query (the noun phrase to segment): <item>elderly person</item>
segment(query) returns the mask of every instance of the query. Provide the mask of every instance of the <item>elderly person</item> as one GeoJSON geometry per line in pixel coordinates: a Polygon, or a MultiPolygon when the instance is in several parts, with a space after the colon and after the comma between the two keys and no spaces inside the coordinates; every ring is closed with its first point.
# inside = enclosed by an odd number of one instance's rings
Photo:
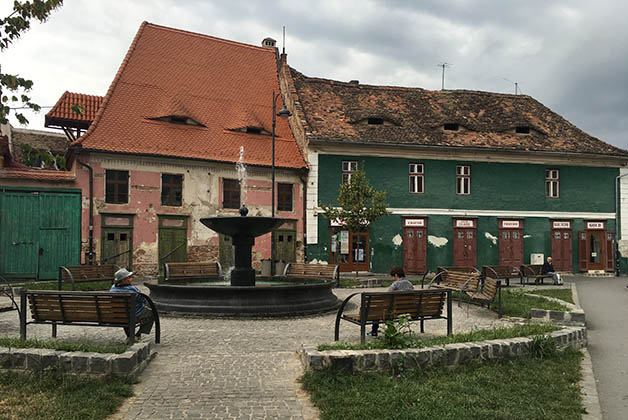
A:
{"type": "MultiPolygon", "coordinates": [[[[394,291],[410,290],[413,289],[413,284],[409,281],[405,279],[405,273],[402,267],[396,266],[391,267],[390,275],[394,278],[394,282],[389,286],[388,290],[389,292],[394,291]]],[[[374,337],[378,336],[379,322],[373,322],[371,332],[367,334],[374,337]]]]}
{"type": "MultiPolygon", "coordinates": [[[[141,296],[141,292],[137,287],[133,285],[133,277],[134,273],[122,268],[115,273],[114,283],[110,289],[111,292],[132,292],[138,294],[135,301],[136,303],[136,318],[140,323],[140,327],[135,336],[137,340],[141,340],[141,334],[149,334],[152,328],[154,321],[152,310],[147,304],[145,297],[141,296]]],[[[128,331],[128,328],[124,328],[127,337],[130,337],[133,331],[128,331]]]]}
{"type": "Polygon", "coordinates": [[[541,269],[541,274],[548,274],[553,276],[554,284],[556,285],[560,285],[563,283],[559,273],[558,274],[554,268],[552,261],[552,256],[548,257],[547,256],[547,260],[543,265],[541,269]]]}

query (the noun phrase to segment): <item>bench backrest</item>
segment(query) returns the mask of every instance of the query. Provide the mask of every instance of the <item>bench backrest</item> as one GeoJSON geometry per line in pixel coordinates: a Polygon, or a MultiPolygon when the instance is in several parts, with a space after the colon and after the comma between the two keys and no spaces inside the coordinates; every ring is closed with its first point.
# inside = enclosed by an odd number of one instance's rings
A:
{"type": "Polygon", "coordinates": [[[465,284],[467,284],[466,290],[473,290],[477,289],[480,281],[480,275],[476,273],[450,272],[449,271],[441,273],[441,282],[440,284],[458,289],[462,289],[465,284]]]}
{"type": "Polygon", "coordinates": [[[72,282],[72,278],[76,282],[84,282],[101,281],[106,280],[113,283],[115,272],[120,268],[113,264],[105,264],[103,265],[91,265],[69,266],[63,266],[59,268],[59,276],[63,282],[72,282]]]}
{"type": "Polygon", "coordinates": [[[437,317],[441,315],[446,301],[447,292],[443,290],[419,290],[421,291],[401,292],[363,293],[361,306],[365,311],[366,319],[370,321],[395,319],[404,314],[409,314],[411,319],[419,319],[423,317],[437,317]]]}
{"type": "Polygon", "coordinates": [[[511,278],[520,276],[520,271],[519,267],[513,266],[506,266],[491,265],[487,266],[483,266],[483,276],[488,277],[492,277],[500,279],[511,278]]]}
{"type": "Polygon", "coordinates": [[[440,266],[438,267],[437,268],[437,274],[442,271],[453,273],[453,272],[460,273],[476,274],[480,272],[477,268],[470,266],[440,266]]]}
{"type": "Polygon", "coordinates": [[[134,309],[133,302],[133,293],[114,292],[110,293],[94,292],[58,292],[28,291],[26,294],[32,318],[37,321],[82,322],[125,326],[129,324],[129,316],[134,309]]]}
{"type": "Polygon", "coordinates": [[[219,264],[216,262],[174,262],[172,263],[164,263],[164,270],[166,281],[170,279],[197,278],[212,277],[221,275],[219,264]]]}
{"type": "Polygon", "coordinates": [[[536,276],[541,275],[541,273],[542,265],[538,264],[533,264],[535,265],[522,265],[521,268],[522,273],[527,276],[536,276]]]}
{"type": "Polygon", "coordinates": [[[494,298],[497,294],[498,290],[498,281],[495,279],[488,277],[487,276],[484,280],[484,284],[482,288],[482,294],[486,297],[490,297],[490,299],[494,298]]]}
{"type": "Polygon", "coordinates": [[[294,263],[289,263],[286,267],[283,274],[288,277],[302,277],[306,278],[308,277],[317,278],[336,279],[338,275],[338,265],[332,264],[316,264],[294,263]]]}

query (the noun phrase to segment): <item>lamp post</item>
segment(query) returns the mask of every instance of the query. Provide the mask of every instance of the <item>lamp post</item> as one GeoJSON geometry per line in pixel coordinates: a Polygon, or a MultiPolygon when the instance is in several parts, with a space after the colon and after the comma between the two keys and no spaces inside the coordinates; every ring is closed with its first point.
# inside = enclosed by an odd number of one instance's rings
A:
{"type": "MultiPolygon", "coordinates": [[[[272,197],[271,202],[271,216],[275,218],[275,137],[276,117],[278,116],[285,120],[292,115],[290,111],[285,108],[285,104],[283,104],[282,108],[278,113],[276,110],[277,99],[281,96],[281,93],[277,93],[277,95],[273,89],[272,94],[272,128],[271,132],[272,140],[272,153],[271,176],[271,193],[272,197]]],[[[271,278],[275,273],[275,247],[274,232],[271,232],[271,278]]]]}

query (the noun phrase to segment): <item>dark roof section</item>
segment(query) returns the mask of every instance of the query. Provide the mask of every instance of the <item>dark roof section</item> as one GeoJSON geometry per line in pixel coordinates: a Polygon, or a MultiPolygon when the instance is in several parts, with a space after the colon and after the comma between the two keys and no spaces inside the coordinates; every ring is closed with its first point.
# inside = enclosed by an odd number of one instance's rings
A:
{"type": "Polygon", "coordinates": [[[25,129],[20,129],[12,128],[13,158],[20,163],[23,159],[22,144],[27,145],[35,149],[40,149],[51,152],[56,155],[64,155],[69,147],[70,143],[67,137],[63,134],[56,132],[45,131],[25,129]]]}
{"type": "Polygon", "coordinates": [[[64,127],[71,128],[77,128],[86,130],[94,119],[99,108],[103,101],[103,97],[99,96],[76,93],[65,91],[54,106],[45,116],[45,127],[56,128],[64,127]],[[72,110],[72,105],[79,105],[83,107],[82,114],[78,114],[72,110]]]}
{"type": "Polygon", "coordinates": [[[495,150],[561,152],[628,156],[628,151],[615,147],[587,134],[530,96],[461,90],[430,91],[418,88],[367,85],[308,77],[291,68],[291,73],[306,120],[306,133],[310,139],[362,143],[395,144],[448,147],[470,147],[495,150]],[[458,124],[458,130],[444,130],[445,124],[458,124]],[[383,119],[383,124],[368,124],[369,119],[383,119]],[[521,127],[524,133],[517,133],[517,127],[521,127]]]}

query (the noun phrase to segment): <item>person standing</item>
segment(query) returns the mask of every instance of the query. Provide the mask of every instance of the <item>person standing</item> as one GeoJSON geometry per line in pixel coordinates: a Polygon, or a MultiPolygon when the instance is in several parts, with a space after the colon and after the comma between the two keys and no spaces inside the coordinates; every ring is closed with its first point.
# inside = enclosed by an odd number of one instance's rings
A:
{"type": "Polygon", "coordinates": [[[552,261],[552,256],[548,257],[546,261],[543,265],[541,269],[541,274],[548,274],[553,276],[554,284],[556,285],[560,285],[563,283],[560,274],[555,271],[552,261]]]}
{"type": "MultiPolygon", "coordinates": [[[[405,278],[405,273],[402,267],[398,266],[394,266],[391,268],[390,275],[394,277],[394,281],[387,290],[390,292],[395,291],[409,290],[413,289],[413,284],[405,278]]],[[[375,337],[377,337],[379,326],[379,322],[375,321],[372,325],[372,330],[368,335],[375,337]]]]}
{"type": "MultiPolygon", "coordinates": [[[[138,294],[135,300],[136,304],[136,320],[140,322],[140,327],[135,336],[138,340],[141,339],[141,334],[149,334],[152,328],[154,321],[154,317],[151,309],[142,295],[141,297],[141,292],[133,283],[134,272],[129,272],[125,267],[115,272],[114,283],[109,290],[112,292],[132,292],[138,294]]],[[[128,338],[135,331],[128,331],[128,327],[123,327],[128,338]]]]}

